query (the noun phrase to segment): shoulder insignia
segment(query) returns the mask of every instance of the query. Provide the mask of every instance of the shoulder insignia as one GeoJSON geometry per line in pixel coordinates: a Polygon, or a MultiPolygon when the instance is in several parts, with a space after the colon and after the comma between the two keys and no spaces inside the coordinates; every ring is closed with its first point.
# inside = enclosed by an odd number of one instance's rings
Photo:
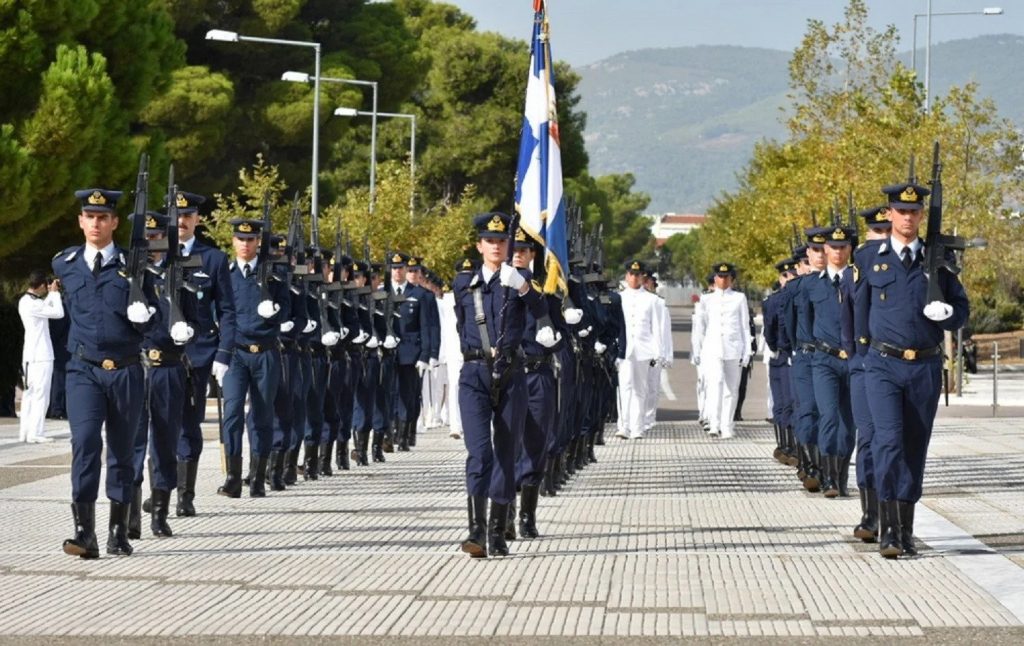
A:
{"type": "Polygon", "coordinates": [[[888,246],[886,242],[882,242],[879,246],[878,254],[880,255],[888,251],[888,246]]]}
{"type": "Polygon", "coordinates": [[[208,278],[209,274],[206,273],[200,270],[191,275],[197,278],[208,278]]]}
{"type": "Polygon", "coordinates": [[[124,253],[122,252],[123,253],[119,253],[119,263],[122,265],[126,265],[126,259],[124,253]]]}
{"type": "MultiPolygon", "coordinates": [[[[64,259],[65,262],[72,262],[77,256],[78,251],[76,250],[72,250],[64,259]]],[[[62,253],[64,253],[65,252],[61,252],[57,254],[58,256],[62,253]]]]}
{"type": "Polygon", "coordinates": [[[853,268],[853,279],[854,283],[858,283],[860,279],[860,273],[858,265],[854,265],[853,268]]]}
{"type": "Polygon", "coordinates": [[[531,280],[531,285],[534,290],[542,293],[543,291],[542,287],[537,280],[531,280]]]}

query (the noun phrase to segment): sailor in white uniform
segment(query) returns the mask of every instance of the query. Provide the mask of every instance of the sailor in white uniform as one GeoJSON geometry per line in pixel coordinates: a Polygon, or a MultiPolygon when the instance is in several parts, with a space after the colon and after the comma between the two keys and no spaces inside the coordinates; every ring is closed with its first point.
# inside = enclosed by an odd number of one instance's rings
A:
{"type": "Polygon", "coordinates": [[[622,425],[616,432],[616,436],[625,439],[641,439],[644,433],[650,368],[660,362],[666,354],[663,348],[663,308],[658,297],[643,287],[644,263],[634,260],[626,264],[626,286],[621,293],[623,311],[625,322],[625,344],[619,348],[616,364],[618,370],[621,408],[620,413],[622,425]]]}

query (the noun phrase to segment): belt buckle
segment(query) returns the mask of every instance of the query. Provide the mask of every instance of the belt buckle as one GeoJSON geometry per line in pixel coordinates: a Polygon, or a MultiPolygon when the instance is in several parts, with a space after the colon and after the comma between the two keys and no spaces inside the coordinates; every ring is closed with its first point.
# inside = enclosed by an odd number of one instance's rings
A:
{"type": "Polygon", "coordinates": [[[153,348],[149,350],[147,355],[149,360],[155,364],[159,364],[162,360],[162,352],[158,349],[153,348]]]}
{"type": "Polygon", "coordinates": [[[101,363],[101,368],[108,371],[113,370],[117,367],[113,360],[108,358],[109,359],[104,359],[101,363]]]}
{"type": "Polygon", "coordinates": [[[848,353],[844,350],[839,350],[837,357],[843,360],[847,360],[849,357],[848,353]]]}
{"type": "Polygon", "coordinates": [[[917,350],[911,349],[905,349],[902,353],[902,358],[908,361],[912,361],[916,360],[917,356],[917,350]]]}
{"type": "Polygon", "coordinates": [[[249,352],[252,353],[258,353],[260,350],[260,346],[255,344],[251,344],[250,346],[249,344],[249,352]]]}

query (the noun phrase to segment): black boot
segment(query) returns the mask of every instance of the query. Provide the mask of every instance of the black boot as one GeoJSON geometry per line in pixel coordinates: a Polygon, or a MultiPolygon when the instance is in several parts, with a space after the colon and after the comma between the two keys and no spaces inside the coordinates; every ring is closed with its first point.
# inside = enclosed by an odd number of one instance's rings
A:
{"type": "Polygon", "coordinates": [[[780,426],[776,423],[773,423],[773,428],[776,446],[773,451],[773,458],[777,461],[784,464],[785,463],[783,455],[781,432],[780,426]]]}
{"type": "Polygon", "coordinates": [[[270,482],[270,487],[272,491],[282,491],[286,490],[286,485],[284,481],[285,461],[285,453],[278,451],[271,451],[268,461],[268,478],[270,482]]]}
{"type": "Polygon", "coordinates": [[[409,433],[409,423],[401,420],[397,423],[396,428],[398,447],[398,451],[403,452],[408,452],[410,449],[408,433],[409,433]]]}
{"type": "Polygon", "coordinates": [[[594,448],[596,441],[596,437],[593,433],[588,437],[587,446],[587,461],[590,463],[598,463],[595,452],[594,448]]]}
{"type": "Polygon", "coordinates": [[[177,464],[177,494],[176,515],[180,517],[191,517],[196,515],[196,511],[194,506],[195,490],[198,468],[198,462],[194,461],[179,461],[177,464]]]}
{"type": "Polygon", "coordinates": [[[504,537],[506,541],[514,541],[516,538],[516,524],[517,516],[516,512],[515,497],[507,507],[506,522],[505,521],[504,537]]]}
{"type": "Polygon", "coordinates": [[[385,458],[383,454],[383,446],[382,446],[385,435],[383,431],[378,431],[374,430],[373,434],[372,457],[374,462],[385,463],[385,458]]]}
{"type": "Polygon", "coordinates": [[[797,467],[799,464],[799,454],[798,445],[796,441],[792,426],[788,426],[785,428],[786,448],[786,463],[792,467],[797,467]]]}
{"type": "Polygon", "coordinates": [[[604,426],[602,423],[600,430],[597,432],[594,444],[598,446],[605,446],[604,435],[604,426]]]}
{"type": "Polygon", "coordinates": [[[291,486],[297,484],[298,474],[298,448],[288,450],[285,454],[285,467],[283,479],[285,486],[291,486]]]}
{"type": "Polygon", "coordinates": [[[151,494],[152,507],[151,514],[151,530],[154,536],[161,537],[171,537],[173,533],[167,522],[170,494],[169,490],[163,489],[152,489],[151,494]]]}
{"type": "Polygon", "coordinates": [[[841,497],[849,497],[850,495],[848,486],[849,482],[849,475],[850,457],[843,457],[841,458],[836,458],[838,471],[837,478],[837,483],[839,495],[841,497]]]}
{"type": "Polygon", "coordinates": [[[805,489],[809,492],[816,492],[820,490],[821,482],[821,475],[816,458],[817,448],[812,445],[804,445],[805,459],[805,470],[806,474],[803,483],[805,489]]]}
{"type": "MultiPolygon", "coordinates": [[[[394,453],[394,442],[393,435],[397,429],[397,421],[392,426],[381,431],[379,443],[382,453],[394,453]]],[[[381,462],[384,462],[383,456],[382,456],[381,462]]],[[[376,431],[375,433],[375,442],[376,440],[376,431]]]]}
{"type": "Polygon", "coordinates": [[[64,541],[62,547],[64,553],[86,559],[92,559],[99,558],[99,552],[95,530],[95,502],[71,504],[75,526],[75,534],[73,538],[64,541]]]}
{"type": "Polygon", "coordinates": [[[337,442],[336,465],[339,470],[350,470],[350,459],[348,445],[348,440],[338,440],[337,442]]]}
{"type": "Polygon", "coordinates": [[[417,420],[413,420],[409,422],[409,426],[407,434],[407,442],[409,447],[416,447],[417,425],[417,420]]]}
{"type": "Polygon", "coordinates": [[[142,489],[140,485],[133,486],[131,500],[129,504],[129,512],[127,526],[127,537],[134,540],[141,538],[141,523],[142,501],[142,489]]]}
{"type": "Polygon", "coordinates": [[[334,442],[330,441],[321,443],[319,454],[320,461],[319,472],[321,476],[333,476],[331,461],[333,454],[333,448],[334,442]]]}
{"type": "Polygon", "coordinates": [[[554,475],[554,484],[556,491],[560,491],[568,481],[568,476],[564,451],[558,455],[556,459],[554,475]]]}
{"type": "Polygon", "coordinates": [[[317,480],[320,466],[319,457],[319,443],[307,442],[303,445],[305,450],[304,457],[303,480],[317,480]]]}
{"type": "Polygon", "coordinates": [[[587,451],[588,437],[580,437],[576,447],[576,453],[575,457],[576,465],[576,470],[580,471],[590,464],[587,455],[587,451]]]}
{"type": "Polygon", "coordinates": [[[549,455],[545,463],[541,489],[541,494],[547,497],[552,497],[557,495],[554,482],[555,476],[555,466],[557,463],[557,459],[549,455]]]}
{"type": "Polygon", "coordinates": [[[369,466],[367,446],[369,441],[368,437],[370,433],[363,431],[356,431],[354,443],[354,447],[350,456],[357,466],[369,466]]]}
{"type": "Polygon", "coordinates": [[[796,445],[798,465],[796,474],[801,483],[806,479],[808,466],[807,453],[804,445],[799,443],[796,445]]]}
{"type": "Polygon", "coordinates": [[[534,539],[539,537],[539,533],[536,526],[536,511],[539,491],[537,485],[523,485],[520,500],[519,525],[519,533],[522,538],[527,539],[534,539]]]}
{"type": "Polygon", "coordinates": [[[243,478],[242,481],[243,486],[249,486],[252,481],[256,466],[256,456],[251,450],[248,464],[248,468],[246,474],[243,478]]]}
{"type": "Polygon", "coordinates": [[[254,498],[259,497],[266,497],[265,483],[268,464],[268,457],[265,455],[260,455],[255,457],[255,467],[249,487],[250,497],[254,498]]]}
{"type": "Polygon", "coordinates": [[[825,497],[831,499],[839,496],[837,477],[838,473],[838,463],[839,459],[837,456],[825,455],[822,459],[823,477],[821,487],[825,497]]]}
{"type": "Polygon", "coordinates": [[[879,525],[878,510],[878,501],[876,491],[872,489],[860,489],[860,498],[862,510],[862,517],[859,523],[854,530],[854,536],[866,543],[873,543],[877,541],[879,525]]]}
{"type": "MultiPolygon", "coordinates": [[[[152,487],[155,482],[154,473],[154,468],[152,459],[148,459],[147,461],[148,481],[152,487]]],[[[149,514],[152,510],[150,498],[145,498],[142,502],[141,508],[142,512],[149,514]]]]}
{"type": "Polygon", "coordinates": [[[240,498],[242,487],[242,455],[228,456],[227,471],[225,482],[217,491],[218,495],[225,496],[231,498],[240,498]]]}
{"type": "Polygon", "coordinates": [[[900,541],[903,548],[903,556],[917,556],[918,554],[914,543],[913,532],[915,503],[898,501],[898,509],[900,528],[900,541]]]}
{"type": "Polygon", "coordinates": [[[110,501],[110,517],[108,529],[108,538],[106,550],[109,555],[122,555],[127,556],[132,554],[133,549],[128,540],[127,531],[130,509],[130,504],[110,501]]]}
{"type": "Polygon", "coordinates": [[[886,558],[896,558],[904,554],[904,549],[901,542],[901,532],[898,505],[897,501],[879,501],[879,520],[880,524],[879,553],[886,558]]]}
{"type": "Polygon", "coordinates": [[[576,470],[575,461],[576,448],[578,441],[577,439],[573,439],[569,444],[563,456],[563,468],[564,472],[567,477],[575,475],[576,470]]]}
{"type": "Polygon", "coordinates": [[[467,496],[467,502],[469,533],[466,539],[461,543],[461,549],[475,558],[487,557],[487,497],[467,496]]]}
{"type": "Polygon", "coordinates": [[[508,512],[508,504],[501,504],[492,500],[490,508],[490,518],[488,526],[487,539],[487,551],[492,556],[507,556],[509,553],[508,546],[505,539],[505,529],[507,524],[508,512]]]}

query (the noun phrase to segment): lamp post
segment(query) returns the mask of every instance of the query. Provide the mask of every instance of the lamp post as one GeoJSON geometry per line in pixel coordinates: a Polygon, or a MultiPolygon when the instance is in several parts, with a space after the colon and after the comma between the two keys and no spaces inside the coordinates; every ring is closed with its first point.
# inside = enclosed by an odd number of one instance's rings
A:
{"type": "MultiPolygon", "coordinates": [[[[320,73],[321,61],[321,44],[314,42],[254,37],[241,35],[236,32],[214,29],[207,32],[205,38],[209,40],[224,42],[251,42],[292,46],[310,47],[314,49],[315,55],[314,92],[313,125],[312,174],[311,181],[311,214],[314,219],[318,218],[318,208],[319,122],[320,73]]],[[[319,245],[319,241],[315,241],[315,245],[319,245]]]]}
{"type": "MultiPolygon", "coordinates": [[[[377,107],[378,103],[378,83],[374,81],[328,77],[320,77],[319,81],[323,82],[363,86],[368,86],[372,88],[372,109],[371,138],[370,185],[369,214],[374,214],[376,191],[375,186],[376,164],[377,107]]],[[[282,81],[309,83],[311,78],[309,74],[291,71],[282,73],[282,81]]]]}
{"type": "Polygon", "coordinates": [[[411,183],[410,202],[410,217],[413,217],[415,210],[415,167],[416,135],[416,115],[411,113],[402,113],[368,112],[346,107],[339,107],[333,112],[337,116],[351,117],[362,116],[382,117],[389,118],[405,118],[411,120],[410,168],[410,179],[411,183]]]}
{"type": "MultiPolygon", "coordinates": [[[[963,346],[963,326],[957,329],[957,372],[956,378],[957,398],[962,397],[964,355],[963,346]]],[[[985,249],[987,246],[987,242],[986,238],[976,237],[966,242],[964,251],[969,248],[985,249]]],[[[960,280],[963,281],[963,268],[960,275],[960,280]]]]}
{"type": "Polygon", "coordinates": [[[971,11],[945,12],[931,12],[931,0],[928,0],[928,12],[924,14],[917,14],[913,15],[912,56],[912,69],[916,72],[916,66],[917,18],[928,18],[926,42],[925,103],[925,111],[930,108],[930,55],[931,33],[931,18],[937,16],[962,16],[969,15],[994,16],[1003,14],[1003,9],[999,7],[986,7],[981,10],[971,11]]]}

